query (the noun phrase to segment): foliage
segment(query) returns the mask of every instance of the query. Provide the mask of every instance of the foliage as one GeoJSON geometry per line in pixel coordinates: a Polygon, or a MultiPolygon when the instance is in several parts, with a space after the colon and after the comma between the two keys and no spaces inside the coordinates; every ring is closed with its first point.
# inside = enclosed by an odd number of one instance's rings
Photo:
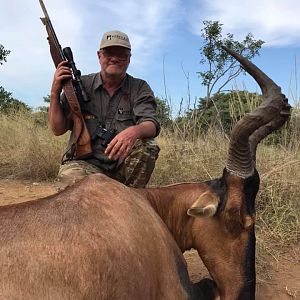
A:
{"type": "Polygon", "coordinates": [[[217,121],[217,117],[219,114],[220,120],[219,120],[222,124],[222,128],[227,132],[230,131],[236,122],[240,119],[247,113],[251,111],[261,103],[261,96],[256,93],[250,93],[246,91],[232,91],[228,93],[220,93],[213,96],[212,100],[207,108],[207,103],[205,98],[200,98],[198,107],[198,111],[201,112],[205,127],[212,125],[218,125],[217,121]]]}
{"type": "Polygon", "coordinates": [[[220,93],[213,96],[207,105],[206,98],[200,98],[198,108],[189,110],[184,117],[176,121],[183,125],[188,122],[192,122],[194,127],[199,131],[205,132],[212,127],[222,131],[222,132],[229,133],[236,122],[246,113],[251,111],[261,103],[261,96],[256,93],[250,93],[246,91],[232,91],[228,93],[220,93]]]}
{"type": "Polygon", "coordinates": [[[171,118],[170,119],[171,112],[170,108],[168,104],[165,100],[159,99],[161,98],[156,97],[155,99],[157,104],[157,111],[158,119],[162,127],[170,127],[172,123],[171,118]]]}
{"type": "Polygon", "coordinates": [[[199,62],[202,64],[207,64],[209,70],[197,72],[199,76],[202,80],[202,84],[207,87],[206,98],[207,103],[209,102],[212,94],[216,94],[222,91],[226,84],[240,74],[244,72],[239,63],[220,47],[224,45],[249,59],[259,55],[259,51],[264,42],[261,40],[255,40],[252,33],[248,33],[242,42],[235,40],[233,34],[228,33],[224,38],[222,34],[222,24],[217,21],[203,21],[204,27],[201,35],[204,40],[204,44],[200,49],[200,53],[204,58],[199,62]],[[220,82],[219,86],[216,85],[220,82]]]}
{"type": "Polygon", "coordinates": [[[49,107],[50,101],[50,96],[48,93],[48,95],[43,97],[43,100],[46,105],[40,106],[37,108],[38,112],[39,112],[43,113],[48,114],[49,107]]]}
{"type": "MultiPolygon", "coordinates": [[[[12,97],[12,93],[11,93],[7,91],[1,86],[0,87],[0,113],[7,113],[19,111],[30,111],[30,108],[24,103],[12,97]]],[[[5,62],[6,62],[6,58],[9,54],[11,50],[5,50],[3,45],[0,44],[0,65],[2,65],[4,61],[5,62]]]]}
{"type": "Polygon", "coordinates": [[[43,97],[44,102],[48,104],[50,103],[50,95],[48,94],[47,96],[43,97]]]}
{"type": "Polygon", "coordinates": [[[21,101],[16,99],[12,97],[12,93],[8,92],[1,86],[0,87],[0,112],[3,113],[7,114],[11,112],[22,111],[29,111],[31,110],[28,105],[27,105],[21,101]]]}
{"type": "Polygon", "coordinates": [[[4,61],[5,63],[6,61],[6,57],[10,54],[10,50],[5,50],[4,46],[1,43],[0,45],[0,65],[2,65],[4,61]]]}

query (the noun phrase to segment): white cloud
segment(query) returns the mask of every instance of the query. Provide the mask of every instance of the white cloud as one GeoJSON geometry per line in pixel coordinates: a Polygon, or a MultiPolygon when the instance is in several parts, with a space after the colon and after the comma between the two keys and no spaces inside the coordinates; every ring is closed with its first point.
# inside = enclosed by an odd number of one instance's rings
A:
{"type": "MultiPolygon", "coordinates": [[[[125,32],[129,35],[133,48],[133,54],[129,72],[135,75],[144,77],[148,70],[157,70],[165,53],[171,53],[175,56],[177,50],[173,47],[189,47],[191,35],[187,34],[188,25],[194,34],[200,35],[203,20],[219,20],[223,25],[224,32],[231,32],[239,39],[244,37],[246,33],[252,32],[256,39],[261,39],[265,41],[267,46],[291,45],[300,45],[300,36],[299,7],[298,0],[246,0],[242,2],[237,0],[184,0],[126,0],[103,1],[91,0],[43,0],[46,6],[59,39],[63,47],[71,45],[77,66],[84,74],[98,71],[99,67],[96,53],[103,32],[114,29],[118,29],[125,32]],[[187,39],[182,38],[186,33],[187,39]]],[[[8,57],[8,62],[0,66],[0,84],[7,90],[13,92],[13,96],[33,106],[42,105],[42,98],[49,93],[51,83],[54,71],[54,67],[49,52],[45,29],[39,18],[43,15],[37,0],[13,0],[7,1],[1,0],[0,19],[0,43],[12,52],[8,57]]]]}
{"type": "MultiPolygon", "coordinates": [[[[144,67],[146,61],[152,57],[160,46],[167,40],[170,29],[176,24],[179,12],[179,0],[170,0],[166,1],[156,0],[149,1],[141,0],[116,0],[114,1],[105,1],[93,2],[93,11],[92,20],[84,24],[89,27],[85,29],[90,32],[93,31],[94,33],[92,37],[96,42],[98,47],[102,33],[109,30],[117,29],[123,31],[128,34],[131,41],[133,54],[132,63],[136,67],[144,67]]],[[[91,7],[84,4],[81,8],[86,10],[85,18],[88,19],[91,7]]]]}
{"type": "MultiPolygon", "coordinates": [[[[1,33],[0,42],[7,49],[11,50],[6,63],[1,66],[0,71],[1,76],[0,85],[4,86],[6,90],[13,92],[13,96],[32,105],[42,105],[42,97],[48,94],[54,70],[54,66],[50,56],[48,43],[46,39],[47,35],[46,30],[40,19],[43,14],[38,1],[24,0],[22,2],[15,0],[11,0],[6,2],[1,3],[0,22],[1,33]]],[[[72,8],[71,1],[61,1],[57,0],[45,1],[48,12],[59,39],[75,45],[80,35],[81,23],[79,15],[72,8]]]]}
{"type": "MultiPolygon", "coordinates": [[[[122,30],[129,35],[133,48],[133,54],[131,67],[142,70],[167,39],[168,33],[176,21],[179,4],[179,0],[170,0],[166,1],[156,0],[149,1],[133,0],[98,1],[94,0],[79,1],[65,0],[43,0],[57,35],[63,47],[71,45],[76,63],[83,73],[98,71],[99,67],[96,57],[96,52],[103,32],[114,29],[122,30]]],[[[45,29],[39,18],[43,16],[43,14],[38,1],[26,0],[11,0],[9,1],[2,1],[0,13],[0,26],[1,30],[0,43],[7,49],[12,50],[7,62],[0,67],[0,85],[4,86],[8,91],[12,91],[14,96],[32,105],[42,105],[42,97],[49,93],[54,67],[49,52],[45,29]]]]}
{"type": "Polygon", "coordinates": [[[300,46],[300,24],[299,20],[300,10],[300,2],[297,0],[246,0],[242,1],[236,0],[228,0],[225,2],[221,0],[197,0],[190,6],[190,22],[192,30],[195,34],[200,34],[200,29],[203,27],[202,20],[219,20],[223,25],[224,32],[229,32],[234,34],[236,38],[241,39],[249,32],[253,33],[255,38],[264,40],[267,46],[300,46]]]}

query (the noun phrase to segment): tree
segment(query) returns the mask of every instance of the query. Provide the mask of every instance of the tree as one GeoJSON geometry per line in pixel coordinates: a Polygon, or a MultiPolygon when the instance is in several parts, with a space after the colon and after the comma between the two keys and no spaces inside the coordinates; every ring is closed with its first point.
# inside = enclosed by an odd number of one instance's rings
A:
{"type": "Polygon", "coordinates": [[[3,45],[1,43],[0,45],[0,65],[2,65],[4,61],[5,63],[6,61],[6,57],[10,54],[10,50],[5,50],[3,45]]]}
{"type": "Polygon", "coordinates": [[[48,125],[48,115],[50,100],[50,96],[48,93],[48,95],[43,97],[43,100],[45,105],[39,106],[35,112],[33,114],[34,119],[35,123],[36,124],[43,127],[47,127],[48,125]]]}
{"type": "Polygon", "coordinates": [[[217,21],[203,21],[204,27],[201,35],[204,40],[204,44],[200,49],[200,53],[203,57],[200,62],[202,64],[207,64],[209,70],[197,72],[202,79],[202,83],[206,88],[206,100],[207,106],[211,99],[212,94],[217,94],[234,78],[244,71],[236,60],[230,56],[230,55],[220,47],[224,45],[249,59],[251,59],[257,55],[259,55],[259,51],[264,42],[261,40],[255,40],[252,33],[248,33],[242,42],[234,40],[234,34],[229,33],[223,38],[222,29],[223,24],[221,24],[217,21]],[[220,83],[219,87],[216,83],[220,83]]]}
{"type": "Polygon", "coordinates": [[[28,105],[27,105],[21,101],[18,100],[12,97],[12,93],[8,92],[1,86],[0,87],[0,112],[8,114],[9,113],[23,110],[25,111],[29,111],[31,110],[28,105]]]}
{"type": "Polygon", "coordinates": [[[201,131],[205,131],[212,126],[218,126],[221,122],[222,129],[226,132],[230,132],[235,123],[247,113],[251,111],[261,103],[261,96],[256,93],[250,93],[246,91],[232,91],[228,93],[219,93],[212,96],[212,101],[207,104],[206,98],[200,98],[198,106],[196,109],[188,111],[186,115],[186,120],[193,120],[194,124],[196,124],[197,129],[201,131]]]}
{"type": "Polygon", "coordinates": [[[50,96],[48,93],[48,95],[43,97],[43,100],[45,105],[40,106],[36,109],[40,112],[46,113],[47,115],[49,108],[50,100],[50,96]]]}
{"type": "Polygon", "coordinates": [[[161,125],[162,126],[166,128],[169,127],[172,123],[172,121],[170,115],[170,108],[168,104],[165,100],[159,99],[161,98],[156,97],[155,99],[157,104],[157,113],[158,119],[161,125]]]}
{"type": "MultiPolygon", "coordinates": [[[[8,92],[1,86],[0,87],[0,112],[3,113],[9,113],[13,111],[13,112],[21,110],[30,111],[31,109],[24,103],[12,97],[12,93],[8,92]]],[[[0,45],[0,65],[2,65],[4,61],[5,63],[7,57],[10,53],[10,50],[5,50],[3,45],[1,43],[0,45]]]]}

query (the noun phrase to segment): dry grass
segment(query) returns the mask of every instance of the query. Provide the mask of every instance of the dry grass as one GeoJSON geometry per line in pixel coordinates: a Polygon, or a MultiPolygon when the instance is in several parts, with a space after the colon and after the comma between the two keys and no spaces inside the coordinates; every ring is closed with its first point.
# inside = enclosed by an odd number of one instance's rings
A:
{"type": "Polygon", "coordinates": [[[55,138],[48,128],[40,125],[39,121],[34,114],[30,114],[21,112],[17,112],[8,116],[3,114],[0,115],[0,138],[1,142],[0,147],[0,178],[11,176],[15,178],[37,180],[39,181],[53,179],[57,173],[61,156],[65,148],[66,138],[55,138]]]}
{"type": "Polygon", "coordinates": [[[173,132],[172,134],[163,131],[157,140],[161,149],[159,158],[153,175],[150,184],[156,186],[170,184],[178,182],[201,181],[209,180],[221,176],[225,163],[228,142],[225,136],[216,132],[208,132],[205,136],[199,137],[193,141],[183,140],[179,139],[173,132]]]}

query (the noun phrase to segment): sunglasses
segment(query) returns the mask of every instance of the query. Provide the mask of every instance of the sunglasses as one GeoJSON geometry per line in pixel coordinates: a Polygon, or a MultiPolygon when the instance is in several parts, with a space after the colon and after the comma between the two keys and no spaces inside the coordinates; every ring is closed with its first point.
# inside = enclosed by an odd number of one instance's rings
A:
{"type": "Polygon", "coordinates": [[[104,49],[100,50],[103,54],[105,58],[111,60],[109,59],[116,58],[121,61],[127,61],[131,55],[130,52],[126,52],[114,51],[107,49],[104,49]]]}

